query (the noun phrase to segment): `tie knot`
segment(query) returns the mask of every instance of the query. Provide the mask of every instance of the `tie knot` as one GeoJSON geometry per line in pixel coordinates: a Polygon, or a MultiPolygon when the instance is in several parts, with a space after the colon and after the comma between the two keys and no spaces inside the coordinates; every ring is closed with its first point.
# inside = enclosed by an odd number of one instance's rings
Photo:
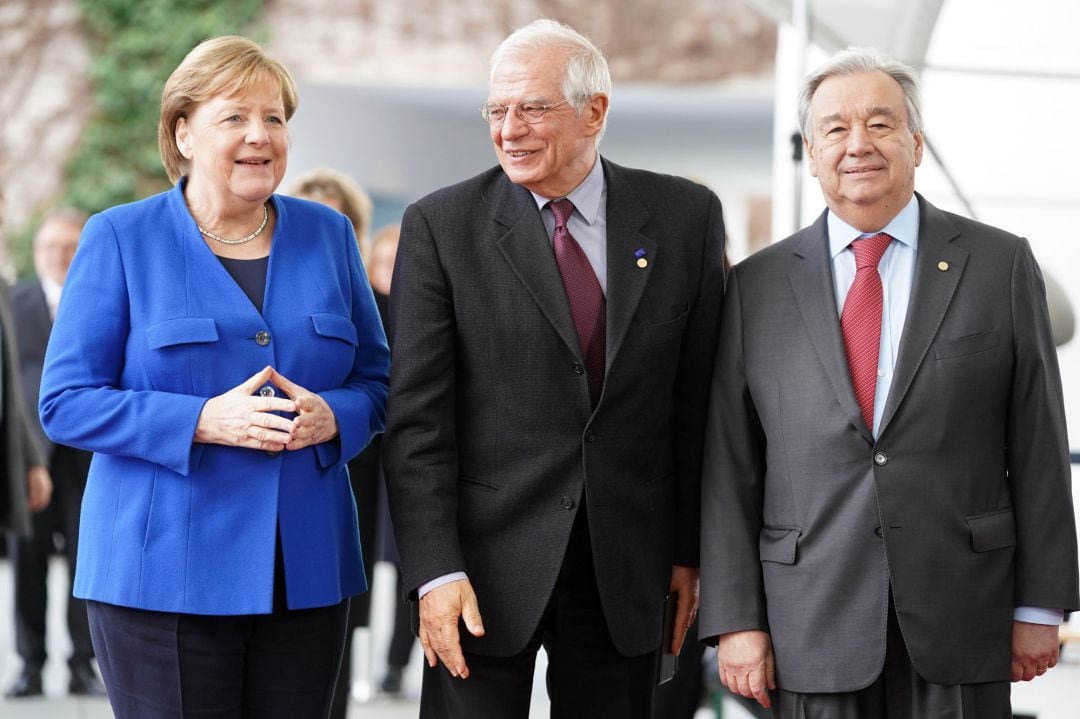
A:
{"type": "Polygon", "coordinates": [[[555,224],[556,228],[561,227],[565,227],[570,216],[572,215],[574,208],[573,202],[566,198],[552,201],[548,203],[555,219],[555,224]]]}
{"type": "Polygon", "coordinates": [[[852,246],[855,256],[857,270],[868,267],[876,268],[893,237],[885,233],[879,233],[852,242],[852,246]]]}

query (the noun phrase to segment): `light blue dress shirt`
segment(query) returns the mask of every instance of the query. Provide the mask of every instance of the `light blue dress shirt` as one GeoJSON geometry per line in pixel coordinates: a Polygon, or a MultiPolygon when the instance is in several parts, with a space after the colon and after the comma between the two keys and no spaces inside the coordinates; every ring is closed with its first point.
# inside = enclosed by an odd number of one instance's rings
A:
{"type": "MultiPolygon", "coordinates": [[[[891,385],[909,303],[918,245],[919,221],[919,206],[915,195],[892,221],[878,231],[887,233],[894,238],[881,258],[878,267],[883,287],[883,314],[873,418],[873,436],[877,440],[884,407],[891,385]]],[[[851,242],[878,233],[858,231],[830,211],[827,217],[829,245],[838,313],[842,314],[844,303],[856,273],[854,252],[850,246],[851,242]]],[[[1062,622],[1063,611],[1036,607],[1015,607],[1013,619],[1032,623],[1054,625],[1062,622]]]]}

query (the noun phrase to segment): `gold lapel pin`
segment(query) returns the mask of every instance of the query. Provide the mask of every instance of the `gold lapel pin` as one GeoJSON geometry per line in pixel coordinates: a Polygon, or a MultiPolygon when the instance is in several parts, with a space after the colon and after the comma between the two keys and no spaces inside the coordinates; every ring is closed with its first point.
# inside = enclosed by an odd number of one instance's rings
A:
{"type": "Polygon", "coordinates": [[[947,271],[949,268],[949,263],[946,261],[940,261],[937,265],[938,269],[941,271],[947,271]]]}

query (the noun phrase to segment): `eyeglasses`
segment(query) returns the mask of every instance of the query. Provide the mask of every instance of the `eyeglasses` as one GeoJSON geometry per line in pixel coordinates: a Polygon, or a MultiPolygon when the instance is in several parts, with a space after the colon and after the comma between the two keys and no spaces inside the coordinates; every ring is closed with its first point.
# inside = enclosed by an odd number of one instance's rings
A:
{"type": "Polygon", "coordinates": [[[549,111],[568,103],[567,99],[553,104],[547,104],[541,101],[527,101],[522,103],[505,105],[493,104],[485,104],[479,108],[481,115],[491,126],[496,127],[503,123],[510,108],[514,108],[515,115],[520,121],[530,124],[540,123],[549,111]]]}

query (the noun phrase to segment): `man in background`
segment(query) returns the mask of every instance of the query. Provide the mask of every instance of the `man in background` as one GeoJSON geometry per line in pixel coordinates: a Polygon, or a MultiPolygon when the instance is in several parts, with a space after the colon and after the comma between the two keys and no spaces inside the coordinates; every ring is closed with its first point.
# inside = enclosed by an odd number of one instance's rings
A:
{"type": "MultiPolygon", "coordinates": [[[[104,688],[92,666],[93,649],[91,645],[85,602],[71,596],[70,581],[74,578],[80,509],[91,453],[52,443],[43,432],[37,413],[32,412],[29,422],[34,439],[44,452],[54,487],[51,504],[31,518],[31,536],[12,539],[11,550],[15,579],[16,646],[23,663],[22,672],[6,695],[13,698],[42,695],[42,672],[46,659],[46,624],[48,565],[57,537],[61,537],[69,571],[67,599],[67,625],[73,649],[69,662],[70,675],[68,687],[70,694],[104,696],[104,688]]],[[[63,209],[48,213],[33,239],[33,258],[37,279],[20,283],[12,293],[21,375],[21,390],[27,407],[36,407],[45,352],[62,289],[86,216],[77,210],[63,209]]]]}

